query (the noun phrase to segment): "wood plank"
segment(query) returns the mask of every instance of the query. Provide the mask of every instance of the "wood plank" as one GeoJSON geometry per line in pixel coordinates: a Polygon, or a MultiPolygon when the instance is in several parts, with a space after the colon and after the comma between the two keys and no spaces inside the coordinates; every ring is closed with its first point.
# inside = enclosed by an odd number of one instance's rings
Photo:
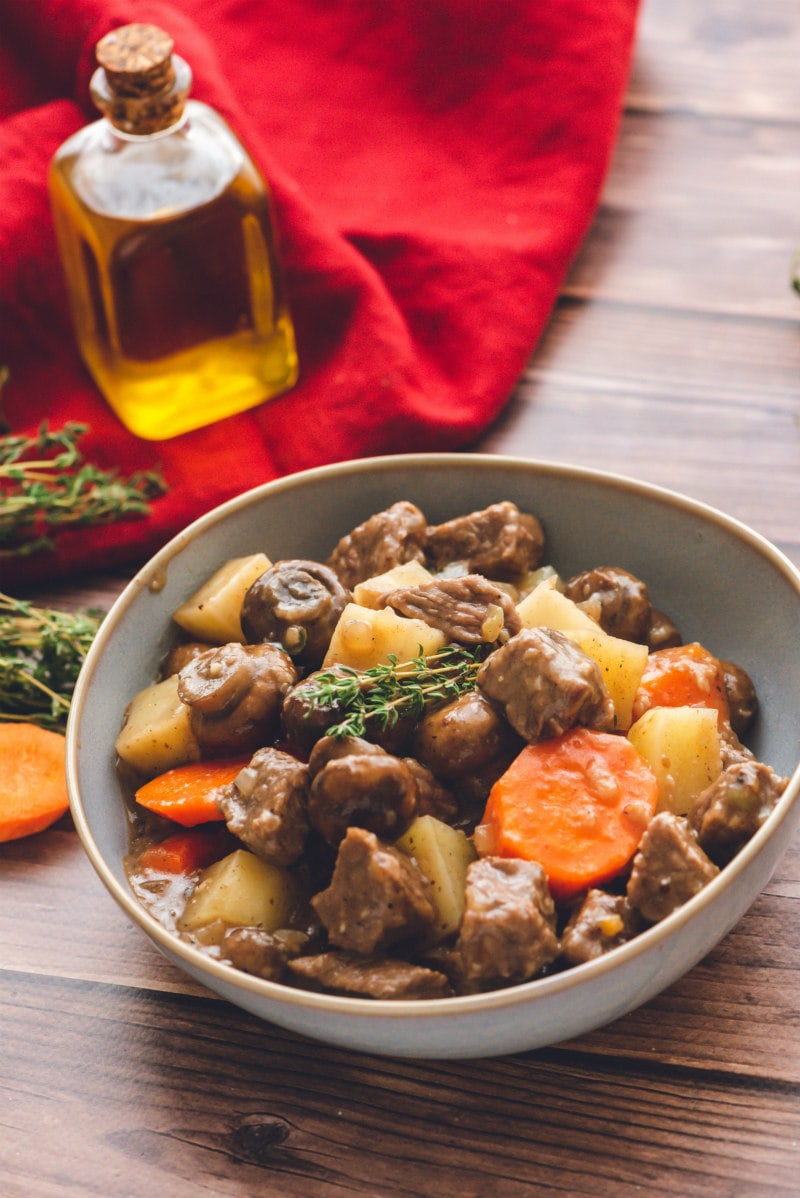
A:
{"type": "Polygon", "coordinates": [[[696,0],[644,0],[640,17],[637,53],[630,82],[628,102],[631,106],[669,113],[684,111],[713,115],[774,119],[788,126],[798,120],[797,60],[800,55],[800,31],[795,0],[770,0],[755,6],[750,0],[715,0],[710,4],[697,5],[696,0]]]}
{"type": "Polygon", "coordinates": [[[674,1069],[593,1064],[571,1053],[543,1052],[495,1061],[420,1065],[339,1052],[269,1029],[247,1016],[203,1000],[177,1003],[172,998],[43,977],[0,978],[0,1001],[6,1046],[0,1066],[5,1131],[0,1141],[0,1166],[6,1198],[120,1193],[143,1198],[168,1190],[170,1196],[278,1192],[283,1196],[363,1194],[512,1198],[532,1192],[596,1195],[619,1194],[793,1194],[800,1154],[796,1136],[796,1087],[712,1077],[699,1078],[674,1069]],[[28,1178],[29,1163],[35,1161],[37,1182],[28,1178]]]}
{"type": "Polygon", "coordinates": [[[627,112],[591,235],[583,245],[563,292],[568,295],[677,306],[696,312],[721,312],[797,320],[800,301],[790,285],[792,259],[800,241],[796,202],[800,189],[800,124],[788,131],[779,126],[741,121],[705,121],[689,115],[664,119],[656,115],[627,112]]]}
{"type": "Polygon", "coordinates": [[[800,562],[800,413],[797,388],[800,377],[800,337],[793,323],[710,316],[699,322],[692,314],[645,306],[565,301],[558,306],[535,359],[510,404],[478,447],[484,451],[556,460],[619,472],[685,493],[743,520],[800,562]]]}

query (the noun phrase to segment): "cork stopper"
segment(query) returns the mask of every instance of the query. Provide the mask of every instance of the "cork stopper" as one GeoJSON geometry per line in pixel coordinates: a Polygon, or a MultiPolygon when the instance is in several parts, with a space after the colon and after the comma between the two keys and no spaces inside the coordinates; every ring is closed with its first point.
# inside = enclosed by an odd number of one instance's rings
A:
{"type": "Polygon", "coordinates": [[[98,68],[92,77],[90,88],[95,103],[117,129],[133,135],[146,135],[169,128],[180,119],[191,83],[191,72],[185,61],[173,53],[173,39],[155,25],[131,24],[112,31],[96,45],[98,68]]]}

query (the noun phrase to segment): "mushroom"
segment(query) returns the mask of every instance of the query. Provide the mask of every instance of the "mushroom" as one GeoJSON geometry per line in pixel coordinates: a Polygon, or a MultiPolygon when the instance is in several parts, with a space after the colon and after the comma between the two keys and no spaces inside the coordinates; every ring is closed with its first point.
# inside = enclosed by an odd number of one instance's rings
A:
{"type": "Polygon", "coordinates": [[[192,730],[204,754],[217,757],[252,752],[268,743],[277,730],[284,696],[295,682],[297,675],[289,655],[273,644],[247,645],[232,642],[217,648],[211,648],[195,657],[178,673],[178,695],[191,709],[192,730]]]}
{"type": "MultiPolygon", "coordinates": [[[[293,686],[287,695],[282,708],[282,723],[285,736],[299,755],[307,756],[317,742],[328,730],[343,721],[347,714],[346,708],[334,693],[321,698],[320,681],[341,678],[352,679],[352,671],[335,663],[323,671],[313,672],[293,686]]],[[[383,727],[379,720],[371,715],[366,718],[365,738],[390,752],[400,753],[407,744],[416,722],[415,718],[403,716],[383,727]]]]}
{"type": "Polygon", "coordinates": [[[280,643],[298,664],[313,669],[321,664],[339,616],[350,599],[350,594],[342,585],[334,572],[322,563],[301,559],[290,559],[275,563],[250,586],[244,597],[241,613],[241,621],[245,639],[252,643],[270,641],[280,643]]]}
{"type": "Polygon", "coordinates": [[[522,749],[524,743],[486,697],[480,691],[472,690],[425,714],[417,726],[413,743],[414,756],[432,771],[435,776],[445,781],[451,781],[473,775],[500,759],[505,761],[522,749]]]}

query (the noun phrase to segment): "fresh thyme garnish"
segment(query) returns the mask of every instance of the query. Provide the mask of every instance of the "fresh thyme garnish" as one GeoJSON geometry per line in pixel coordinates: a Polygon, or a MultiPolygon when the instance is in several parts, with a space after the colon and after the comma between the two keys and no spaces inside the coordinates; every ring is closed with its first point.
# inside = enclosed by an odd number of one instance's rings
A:
{"type": "Polygon", "coordinates": [[[474,688],[477,671],[488,646],[472,650],[462,646],[451,645],[426,658],[422,652],[412,661],[399,664],[395,655],[390,655],[388,662],[363,671],[344,666],[318,673],[302,687],[312,707],[328,707],[344,715],[340,721],[326,730],[332,737],[364,736],[370,720],[383,730],[393,727],[401,717],[420,718],[428,708],[457,697],[474,688]]]}
{"type": "Polygon", "coordinates": [[[35,607],[31,602],[14,599],[0,591],[0,721],[23,721],[60,731],[65,727],[74,688],[83,661],[100,625],[103,613],[93,610],[67,612],[35,607]]]}
{"type": "Polygon", "coordinates": [[[88,426],[70,421],[59,430],[50,430],[45,421],[35,437],[11,434],[0,437],[0,558],[30,554],[54,547],[51,533],[62,527],[106,523],[130,516],[147,515],[151,500],[166,491],[166,484],[157,471],[141,471],[125,479],[85,461],[77,445],[88,426]]]}

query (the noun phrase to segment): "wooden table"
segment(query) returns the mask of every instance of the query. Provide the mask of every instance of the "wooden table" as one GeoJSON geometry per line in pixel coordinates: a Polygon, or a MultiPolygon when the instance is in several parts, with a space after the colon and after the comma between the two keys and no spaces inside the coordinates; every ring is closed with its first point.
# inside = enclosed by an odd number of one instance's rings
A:
{"type": "MultiPolygon", "coordinates": [[[[126,920],[103,889],[67,821],[44,835],[3,847],[0,853],[0,1191],[4,1198],[233,1195],[513,1197],[520,1195],[781,1195],[800,1189],[800,845],[797,841],[750,912],[710,957],[654,1002],[586,1038],[517,1057],[462,1063],[398,1062],[333,1050],[266,1026],[186,982],[126,920]]],[[[683,491],[749,522],[800,564],[800,299],[789,287],[790,258],[800,238],[800,13],[796,0],[646,0],[619,146],[599,213],[546,333],[507,411],[478,448],[610,468],[683,491]]],[[[47,595],[63,602],[111,602],[123,580],[103,577],[47,595]]]]}

